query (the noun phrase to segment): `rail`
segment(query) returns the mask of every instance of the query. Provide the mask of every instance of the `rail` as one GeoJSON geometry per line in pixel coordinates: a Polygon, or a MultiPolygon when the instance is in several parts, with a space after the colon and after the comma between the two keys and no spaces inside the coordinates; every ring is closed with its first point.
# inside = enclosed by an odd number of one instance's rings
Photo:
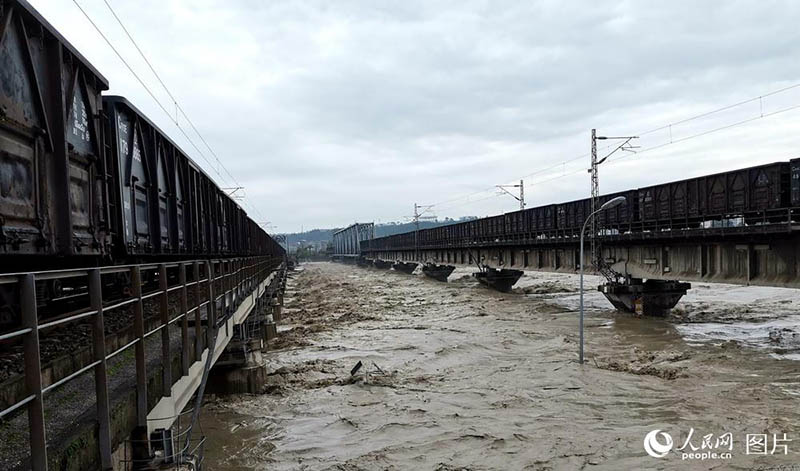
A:
{"type": "Polygon", "coordinates": [[[161,338],[162,377],[162,385],[173,385],[171,362],[169,325],[180,321],[181,339],[181,369],[183,375],[187,375],[192,362],[201,361],[204,337],[207,348],[212,342],[210,325],[218,325],[229,317],[237,307],[277,266],[274,259],[266,257],[184,261],[171,263],[131,265],[97,268],[6,274],[0,275],[0,283],[18,283],[21,324],[13,331],[0,333],[0,340],[21,339],[23,344],[24,376],[27,395],[0,412],[1,419],[27,405],[31,455],[30,466],[35,471],[47,470],[46,419],[44,412],[44,396],[90,370],[94,370],[100,463],[103,469],[112,469],[112,436],[107,361],[133,347],[136,369],[136,413],[138,426],[147,426],[147,368],[144,343],[146,338],[160,332],[161,338]],[[91,319],[92,362],[44,387],[42,378],[39,337],[41,330],[91,319]],[[40,323],[37,311],[37,281],[62,279],[85,276],[88,289],[88,309],[52,321],[40,323]],[[132,304],[135,339],[114,351],[107,354],[104,324],[105,313],[132,304]],[[128,299],[104,305],[102,275],[129,273],[132,294],[128,299]],[[144,300],[159,297],[159,325],[145,333],[144,300]],[[159,286],[153,292],[142,293],[143,275],[154,272],[159,286]],[[179,314],[170,318],[168,294],[179,291],[179,314]],[[190,358],[189,316],[194,313],[194,358],[190,358]],[[170,287],[169,269],[178,270],[177,283],[170,287]],[[188,287],[194,287],[194,306],[188,306],[188,287]],[[203,306],[207,312],[205,328],[201,314],[203,306]],[[187,270],[191,270],[193,281],[187,282],[187,270]],[[204,282],[207,291],[204,297],[201,286],[204,282]]]}

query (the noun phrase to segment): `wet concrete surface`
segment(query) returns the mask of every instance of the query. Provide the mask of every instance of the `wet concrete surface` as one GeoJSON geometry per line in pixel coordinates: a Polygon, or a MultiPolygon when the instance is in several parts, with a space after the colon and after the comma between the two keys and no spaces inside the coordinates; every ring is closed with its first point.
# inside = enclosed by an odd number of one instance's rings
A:
{"type": "MultiPolygon", "coordinates": [[[[204,408],[201,425],[206,436],[206,467],[215,470],[283,469],[336,470],[406,469],[427,470],[471,469],[756,469],[800,464],[800,363],[792,359],[797,352],[788,340],[778,347],[770,335],[740,333],[751,323],[789,339],[797,332],[798,291],[710,285],[692,290],[669,319],[635,318],[614,312],[599,292],[587,291],[586,364],[577,364],[577,276],[528,272],[511,294],[491,292],[469,277],[471,269],[459,267],[446,284],[425,277],[328,263],[305,264],[290,280],[279,340],[268,357],[269,382],[263,394],[211,398],[204,408]],[[647,433],[657,429],[669,433],[675,443],[662,459],[649,456],[642,445],[647,433]],[[746,454],[746,434],[768,435],[767,455],[746,454]],[[730,453],[730,458],[682,459],[694,446],[700,452],[730,453]],[[785,456],[781,447],[772,453],[773,434],[790,439],[785,456]],[[725,433],[731,433],[732,446],[714,446],[725,433]],[[363,366],[354,376],[349,373],[360,360],[363,366]]],[[[593,289],[598,280],[590,276],[586,285],[593,289]]]]}

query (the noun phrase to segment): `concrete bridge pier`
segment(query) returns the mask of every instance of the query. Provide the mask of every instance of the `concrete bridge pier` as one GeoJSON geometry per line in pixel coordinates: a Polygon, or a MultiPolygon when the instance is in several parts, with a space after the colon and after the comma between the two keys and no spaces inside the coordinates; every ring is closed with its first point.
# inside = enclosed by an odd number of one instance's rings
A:
{"type": "Polygon", "coordinates": [[[278,337],[278,323],[281,319],[281,313],[280,309],[283,304],[283,290],[280,290],[275,296],[265,297],[261,300],[262,304],[261,311],[264,317],[261,326],[261,338],[264,339],[264,349],[268,351],[270,340],[278,337]],[[276,311],[276,300],[280,301],[276,311]]]}
{"type": "MultiPolygon", "coordinates": [[[[683,279],[703,279],[720,271],[706,268],[715,264],[702,262],[708,259],[713,261],[710,250],[699,250],[696,245],[685,247],[673,245],[604,246],[602,250],[605,261],[613,270],[623,276],[626,281],[601,284],[598,289],[619,310],[640,315],[665,316],[692,286],[683,279]]],[[[573,243],[543,247],[532,246],[470,247],[432,249],[420,249],[418,257],[411,250],[379,251],[371,252],[370,256],[377,260],[407,260],[411,263],[432,260],[437,264],[448,264],[473,267],[478,266],[483,267],[474,276],[484,283],[490,278],[501,279],[506,287],[500,291],[509,291],[524,270],[575,274],[580,270],[581,260],[578,246],[573,243]]],[[[730,266],[744,266],[747,274],[726,273],[726,278],[740,276],[750,282],[759,271],[758,263],[753,261],[759,253],[748,246],[736,245],[736,253],[732,244],[729,258],[733,259],[738,253],[745,253],[742,247],[750,248],[744,263],[729,262],[730,266]]],[[[598,274],[594,269],[589,267],[590,254],[585,253],[583,262],[588,268],[587,273],[598,274]]]]}
{"type": "Polygon", "coordinates": [[[277,324],[281,319],[281,311],[286,279],[282,277],[257,298],[253,311],[243,323],[234,327],[233,336],[212,370],[207,387],[209,392],[218,394],[261,393],[266,382],[267,372],[263,354],[268,348],[268,342],[277,336],[277,324]]]}
{"type": "Polygon", "coordinates": [[[691,288],[691,284],[674,280],[667,280],[649,279],[645,281],[639,278],[632,278],[624,283],[608,283],[598,286],[598,291],[602,292],[605,296],[618,310],[625,311],[638,315],[659,316],[666,316],[687,291],[691,288]]]}
{"type": "Polygon", "coordinates": [[[272,297],[270,301],[271,313],[272,318],[275,322],[279,322],[282,318],[283,296],[282,292],[278,292],[272,297]]]}

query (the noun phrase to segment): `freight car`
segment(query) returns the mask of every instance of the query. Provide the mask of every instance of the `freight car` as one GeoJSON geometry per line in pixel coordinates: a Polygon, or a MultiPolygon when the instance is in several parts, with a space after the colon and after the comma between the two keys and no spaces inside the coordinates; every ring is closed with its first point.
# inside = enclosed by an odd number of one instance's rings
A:
{"type": "Polygon", "coordinates": [[[110,176],[109,203],[112,239],[111,249],[115,259],[131,260],[136,259],[218,256],[238,256],[259,254],[280,248],[246,214],[231,198],[215,185],[212,179],[198,166],[163,132],[124,97],[106,96],[103,100],[105,115],[107,148],[112,172],[110,176]]]}
{"type": "MultiPolygon", "coordinates": [[[[624,203],[597,215],[597,224],[603,236],[712,227],[716,224],[736,224],[749,226],[800,221],[800,158],[786,162],[779,162],[604,195],[599,200],[600,205],[619,196],[625,196],[624,203]]],[[[547,205],[437,228],[419,231],[419,248],[424,249],[499,244],[532,244],[543,241],[576,239],[591,210],[591,199],[583,199],[569,202],[547,205]]],[[[394,250],[413,249],[413,232],[374,239],[369,246],[374,250],[394,250]]]]}
{"type": "Polygon", "coordinates": [[[666,227],[679,229],[700,227],[705,221],[744,218],[746,225],[786,221],[788,208],[800,206],[800,201],[792,199],[790,184],[790,165],[797,165],[797,161],[779,162],[647,187],[638,190],[639,202],[639,219],[644,230],[658,230],[666,227]]]}
{"type": "Polygon", "coordinates": [[[0,251],[3,255],[2,271],[7,271],[29,266],[31,258],[41,260],[44,256],[93,257],[104,254],[108,213],[102,209],[105,200],[103,136],[101,92],[108,89],[108,81],[25,1],[0,0],[0,251]]]}
{"type": "Polygon", "coordinates": [[[163,132],[125,98],[100,95],[110,85],[102,75],[24,0],[0,0],[0,193],[0,253],[3,261],[0,273],[169,259],[267,254],[281,257],[284,251],[163,132]]]}
{"type": "MultiPolygon", "coordinates": [[[[109,87],[108,81],[35,10],[24,0],[0,0],[0,273],[23,272],[93,266],[256,255],[284,259],[285,250],[254,222],[234,201],[157,126],[124,97],[102,95],[109,87]]],[[[8,318],[17,293],[0,286],[0,318],[8,318]]],[[[41,305],[56,297],[64,286],[54,281],[38,290],[41,305]]]]}

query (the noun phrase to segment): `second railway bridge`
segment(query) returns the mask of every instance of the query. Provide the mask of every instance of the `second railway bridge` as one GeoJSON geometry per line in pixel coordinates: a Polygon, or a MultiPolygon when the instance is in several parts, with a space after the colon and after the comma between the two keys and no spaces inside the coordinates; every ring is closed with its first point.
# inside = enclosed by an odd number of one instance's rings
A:
{"type": "Polygon", "coordinates": [[[597,208],[614,199],[621,202],[614,207],[596,212],[597,233],[586,235],[587,246],[595,244],[595,250],[587,249],[581,259],[580,248],[581,232],[591,213],[592,201],[588,199],[546,205],[446,226],[378,238],[360,243],[362,255],[375,260],[397,260],[410,263],[476,265],[490,277],[512,276],[520,269],[548,271],[577,272],[582,264],[608,278],[599,288],[616,307],[645,314],[662,314],[674,306],[690,286],[688,280],[791,287],[800,286],[800,159],[796,159],[625,191],[601,196],[597,208]]]}

